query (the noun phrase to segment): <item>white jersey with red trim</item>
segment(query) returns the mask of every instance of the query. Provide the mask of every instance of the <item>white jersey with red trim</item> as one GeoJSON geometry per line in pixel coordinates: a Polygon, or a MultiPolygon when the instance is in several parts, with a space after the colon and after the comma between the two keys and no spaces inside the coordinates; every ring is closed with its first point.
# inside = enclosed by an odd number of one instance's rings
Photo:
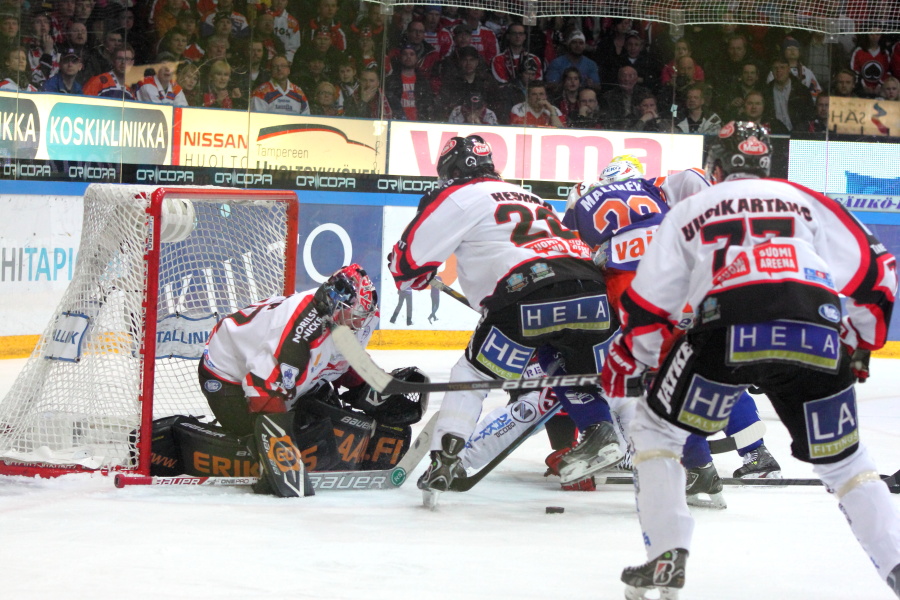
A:
{"type": "Polygon", "coordinates": [[[699,329],[783,319],[818,322],[837,329],[842,316],[837,294],[848,296],[842,335],[849,335],[863,349],[878,349],[884,345],[897,285],[895,259],[876,238],[839,203],[823,195],[791,182],[769,179],[739,179],[717,184],[676,205],[666,216],[643,257],[632,285],[622,298],[623,338],[621,342],[642,364],[658,366],[661,344],[681,318],[684,305],[693,306],[692,322],[683,324],[699,329]]]}
{"type": "Polygon", "coordinates": [[[417,214],[407,227],[391,254],[390,269],[398,288],[424,289],[428,279],[452,254],[456,255],[459,280],[463,292],[473,306],[497,308],[511,304],[540,287],[565,279],[600,279],[600,274],[590,261],[590,249],[575,233],[563,227],[554,211],[540,198],[520,187],[493,177],[484,177],[453,182],[422,197],[417,214]]]}
{"type": "MultiPolygon", "coordinates": [[[[272,297],[253,304],[221,320],[214,328],[207,342],[203,360],[208,370],[222,380],[241,385],[248,397],[280,396],[285,398],[288,410],[296,399],[317,386],[319,382],[337,380],[350,369],[349,364],[336,348],[329,332],[313,305],[315,289],[283,297],[272,297]]],[[[366,346],[378,321],[377,317],[355,333],[362,347],[366,346]]]]}

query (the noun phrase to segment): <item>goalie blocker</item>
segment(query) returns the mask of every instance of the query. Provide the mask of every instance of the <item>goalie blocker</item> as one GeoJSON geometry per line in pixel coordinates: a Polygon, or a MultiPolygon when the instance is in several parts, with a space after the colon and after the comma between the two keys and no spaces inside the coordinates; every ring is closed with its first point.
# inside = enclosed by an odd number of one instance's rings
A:
{"type": "MultiPolygon", "coordinates": [[[[339,396],[330,384],[325,384],[298,400],[294,411],[267,415],[276,419],[278,427],[289,433],[305,469],[311,471],[351,471],[388,470],[396,466],[409,448],[411,439],[411,425],[419,421],[427,408],[428,394],[398,394],[384,397],[365,385],[339,396]]],[[[256,450],[266,443],[258,427],[252,435],[238,436],[214,424],[206,424],[193,417],[178,415],[154,421],[151,476],[171,476],[183,474],[198,477],[266,477],[259,465],[267,465],[267,454],[256,450]]],[[[405,380],[427,383],[428,378],[416,367],[395,370],[394,375],[405,380]]],[[[267,485],[258,491],[277,493],[279,488],[267,485]]],[[[288,450],[280,446],[279,452],[286,455],[288,450]]]]}

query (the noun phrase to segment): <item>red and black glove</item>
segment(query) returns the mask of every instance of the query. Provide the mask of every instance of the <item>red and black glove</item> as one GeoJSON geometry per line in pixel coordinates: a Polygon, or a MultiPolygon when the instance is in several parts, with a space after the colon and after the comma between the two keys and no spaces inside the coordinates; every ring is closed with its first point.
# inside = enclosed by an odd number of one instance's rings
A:
{"type": "Polygon", "coordinates": [[[627,348],[620,344],[621,337],[611,344],[605,361],[601,378],[601,383],[604,394],[611,398],[640,397],[644,393],[643,377],[646,367],[641,363],[635,360],[627,348]]]}
{"type": "Polygon", "coordinates": [[[851,371],[859,383],[865,383],[870,374],[869,366],[871,351],[858,348],[852,352],[850,359],[850,367],[851,371]]]}

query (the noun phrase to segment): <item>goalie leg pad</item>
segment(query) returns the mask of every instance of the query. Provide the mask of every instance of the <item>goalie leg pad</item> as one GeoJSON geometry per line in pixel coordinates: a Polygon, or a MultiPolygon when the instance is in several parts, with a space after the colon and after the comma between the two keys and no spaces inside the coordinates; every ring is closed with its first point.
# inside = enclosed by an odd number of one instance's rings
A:
{"type": "Polygon", "coordinates": [[[373,434],[372,434],[365,452],[364,459],[360,466],[360,470],[389,470],[396,466],[409,448],[411,441],[411,427],[408,425],[397,427],[378,423],[373,434]]]}
{"type": "Polygon", "coordinates": [[[223,477],[259,477],[259,464],[256,458],[251,436],[238,436],[218,426],[203,424],[196,421],[181,421],[173,427],[175,439],[180,450],[183,472],[188,475],[202,477],[208,476],[223,477]]]}
{"type": "Polygon", "coordinates": [[[184,463],[180,447],[174,429],[179,423],[187,422],[199,425],[200,421],[193,416],[176,415],[154,420],[152,426],[151,455],[150,476],[174,476],[184,474],[184,463]]]}
{"type": "Polygon", "coordinates": [[[314,489],[291,433],[293,425],[293,417],[290,413],[260,414],[256,420],[254,434],[260,465],[260,479],[269,485],[269,492],[280,497],[301,497],[314,495],[314,489]]]}
{"type": "MultiPolygon", "coordinates": [[[[368,445],[376,426],[376,420],[362,413],[349,410],[323,402],[316,401],[303,403],[304,418],[315,420],[328,420],[331,424],[336,447],[337,461],[330,468],[346,471],[360,469],[359,465],[363,462],[368,445]]],[[[321,465],[316,468],[322,470],[321,465]]]]}

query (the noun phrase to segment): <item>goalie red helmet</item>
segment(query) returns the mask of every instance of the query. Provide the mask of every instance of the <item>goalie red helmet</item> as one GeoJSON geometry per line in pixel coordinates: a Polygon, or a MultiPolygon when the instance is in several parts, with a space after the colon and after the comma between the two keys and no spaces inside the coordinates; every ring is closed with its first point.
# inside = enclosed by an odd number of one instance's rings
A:
{"type": "Polygon", "coordinates": [[[490,146],[482,137],[475,135],[471,135],[467,137],[453,137],[447,142],[442,150],[436,167],[439,179],[443,181],[466,177],[472,177],[485,174],[496,175],[492,157],[492,151],[490,146]]]}
{"type": "Polygon", "coordinates": [[[365,326],[378,310],[377,301],[377,292],[373,283],[361,266],[357,264],[351,264],[340,269],[330,276],[328,280],[322,284],[315,294],[316,309],[324,316],[330,316],[335,323],[357,330],[365,326]]]}
{"type": "Polygon", "coordinates": [[[722,127],[717,138],[712,144],[707,155],[707,174],[713,183],[719,183],[732,176],[739,175],[768,177],[771,163],[771,148],[768,129],[754,122],[746,121],[732,121],[722,127]]]}

